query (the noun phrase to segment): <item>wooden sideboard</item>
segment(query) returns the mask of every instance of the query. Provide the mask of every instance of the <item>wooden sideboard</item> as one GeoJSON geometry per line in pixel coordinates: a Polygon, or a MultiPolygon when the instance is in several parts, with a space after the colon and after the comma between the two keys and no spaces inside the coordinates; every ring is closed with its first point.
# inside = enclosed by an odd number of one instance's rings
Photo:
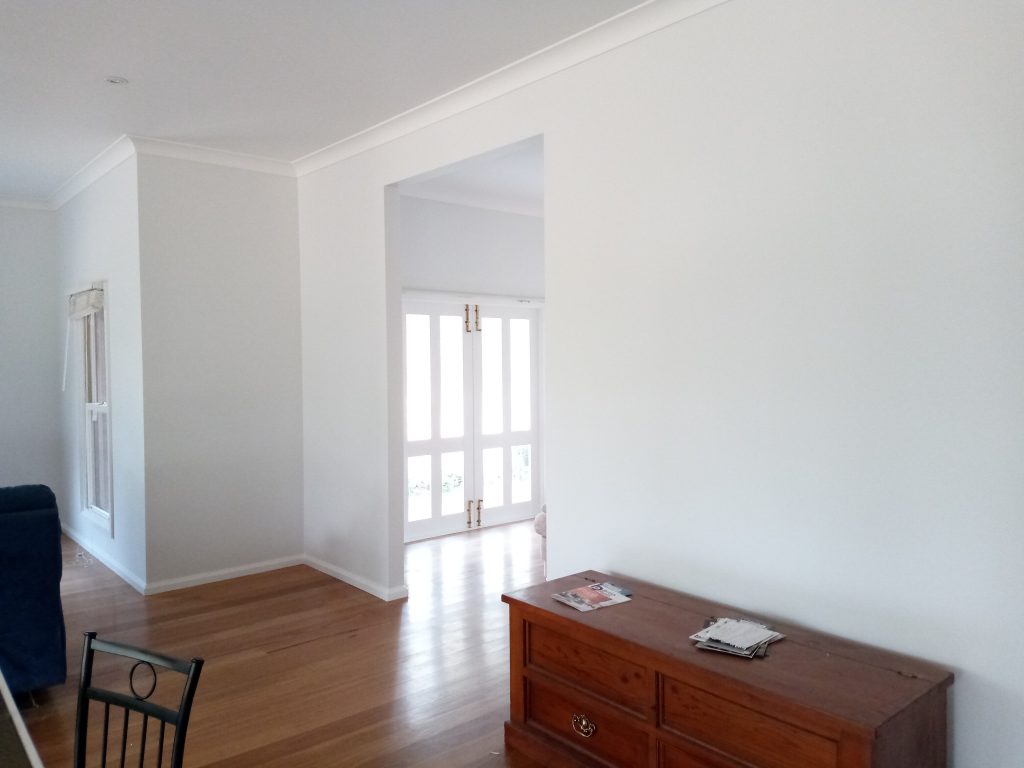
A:
{"type": "Polygon", "coordinates": [[[585,572],[502,595],[510,610],[510,720],[505,723],[506,744],[549,766],[609,766],[663,768],[937,768],[946,765],[946,696],[953,675],[933,664],[801,628],[775,625],[787,637],[771,646],[767,657],[753,660],[697,649],[687,637],[703,627],[705,619],[718,616],[751,617],[749,613],[670,590],[596,572],[585,572]],[[625,584],[635,591],[631,602],[583,613],[553,600],[551,594],[602,580],[625,584]]]}

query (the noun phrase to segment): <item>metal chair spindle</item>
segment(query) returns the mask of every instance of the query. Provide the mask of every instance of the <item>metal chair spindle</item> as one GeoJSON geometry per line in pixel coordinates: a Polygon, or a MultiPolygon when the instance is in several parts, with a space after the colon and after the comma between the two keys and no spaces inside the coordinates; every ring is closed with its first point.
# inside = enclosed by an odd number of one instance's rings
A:
{"type": "Polygon", "coordinates": [[[129,710],[125,709],[124,712],[123,726],[120,756],[119,768],[125,768],[126,752],[127,739],[128,735],[129,715],[130,714],[129,710]]]}
{"type": "Polygon", "coordinates": [[[105,768],[107,761],[107,755],[109,732],[109,726],[110,704],[105,702],[104,707],[104,721],[101,760],[101,767],[105,768]]]}
{"type": "Polygon", "coordinates": [[[148,722],[149,716],[144,714],[141,728],[139,760],[138,764],[138,768],[143,768],[144,764],[148,722]]]}
{"type": "Polygon", "coordinates": [[[161,720],[160,726],[159,745],[156,768],[162,768],[162,761],[164,749],[164,742],[166,723],[161,720]]]}

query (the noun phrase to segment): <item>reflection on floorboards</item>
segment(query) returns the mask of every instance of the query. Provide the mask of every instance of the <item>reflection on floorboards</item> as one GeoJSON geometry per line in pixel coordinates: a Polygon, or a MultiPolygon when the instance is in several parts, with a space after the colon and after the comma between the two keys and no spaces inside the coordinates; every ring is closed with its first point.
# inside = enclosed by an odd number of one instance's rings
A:
{"type": "Polygon", "coordinates": [[[143,598],[76,545],[66,539],[62,588],[68,637],[69,683],[36,694],[37,706],[24,715],[47,768],[70,768],[82,632],[94,629],[102,637],[182,656],[207,659],[193,711],[186,752],[188,768],[313,768],[324,766],[530,767],[536,765],[517,753],[505,753],[502,722],[508,717],[508,614],[499,594],[543,580],[539,540],[529,521],[411,544],[405,549],[409,599],[386,603],[304,565],[143,598]]]}

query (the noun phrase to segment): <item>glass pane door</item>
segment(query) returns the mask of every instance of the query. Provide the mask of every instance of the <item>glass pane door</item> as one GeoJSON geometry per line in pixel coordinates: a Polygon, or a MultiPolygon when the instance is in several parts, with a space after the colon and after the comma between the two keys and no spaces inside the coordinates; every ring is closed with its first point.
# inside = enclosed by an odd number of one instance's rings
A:
{"type": "Polygon", "coordinates": [[[472,420],[471,341],[466,329],[464,305],[423,303],[406,303],[405,308],[405,464],[406,484],[405,519],[406,541],[450,533],[467,527],[468,489],[472,482],[466,471],[472,459],[472,432],[465,427],[472,420]]]}
{"type": "Polygon", "coordinates": [[[477,305],[406,301],[404,308],[405,354],[405,539],[409,541],[532,517],[537,512],[539,479],[534,469],[537,453],[536,423],[537,311],[499,308],[490,311],[477,305]]]}
{"type": "Polygon", "coordinates": [[[484,525],[500,524],[533,517],[539,509],[538,495],[539,479],[532,466],[537,452],[537,383],[537,311],[510,307],[484,307],[480,307],[480,331],[474,340],[475,381],[478,394],[477,429],[474,437],[476,480],[475,487],[479,492],[478,501],[482,501],[482,520],[484,525]]]}

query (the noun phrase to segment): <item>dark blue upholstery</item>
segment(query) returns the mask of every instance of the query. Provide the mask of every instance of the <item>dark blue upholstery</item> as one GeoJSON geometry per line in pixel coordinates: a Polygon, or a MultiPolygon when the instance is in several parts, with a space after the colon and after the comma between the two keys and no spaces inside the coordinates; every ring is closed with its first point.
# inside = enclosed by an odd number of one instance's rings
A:
{"type": "Polygon", "coordinates": [[[63,683],[66,678],[66,640],[60,593],[62,566],[60,524],[55,496],[48,487],[40,485],[0,488],[0,667],[12,692],[21,693],[63,683]]]}

